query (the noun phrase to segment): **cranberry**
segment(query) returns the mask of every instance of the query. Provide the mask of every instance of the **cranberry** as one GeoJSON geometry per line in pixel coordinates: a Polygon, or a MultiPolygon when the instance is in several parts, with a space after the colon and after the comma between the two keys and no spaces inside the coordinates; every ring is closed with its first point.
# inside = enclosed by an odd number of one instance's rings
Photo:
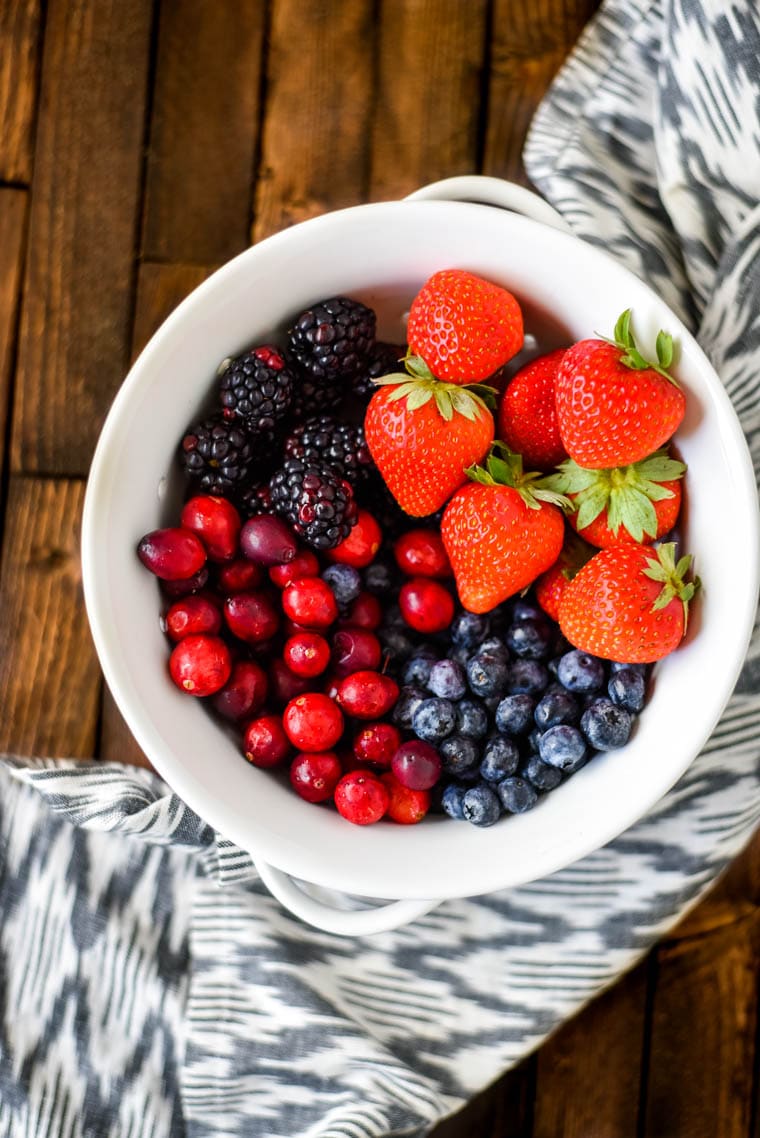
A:
{"type": "Polygon", "coordinates": [[[246,643],[255,645],[270,640],[279,628],[279,616],[269,597],[262,592],[241,592],[227,598],[224,605],[224,612],[226,623],[233,635],[246,643]]]}
{"type": "Polygon", "coordinates": [[[220,607],[203,594],[195,594],[175,601],[168,610],[165,620],[167,634],[173,641],[178,641],[189,635],[204,633],[215,635],[220,631],[222,623],[220,607]]]}
{"type": "Polygon", "coordinates": [[[227,596],[236,593],[248,591],[254,589],[261,584],[263,577],[262,570],[252,562],[243,558],[238,558],[224,565],[220,569],[218,575],[218,583],[220,591],[227,596]]]}
{"type": "Polygon", "coordinates": [[[282,605],[286,616],[297,623],[309,628],[327,628],[338,618],[338,609],[335,597],[328,584],[319,577],[305,577],[291,582],[284,590],[282,596],[282,605]]]}
{"type": "Polygon", "coordinates": [[[380,547],[382,540],[382,533],[380,527],[374,517],[367,511],[359,508],[357,520],[346,538],[327,553],[328,558],[334,562],[347,564],[357,568],[364,568],[373,561],[380,547]]]}
{"type": "Polygon", "coordinates": [[[269,570],[270,579],[278,588],[283,589],[294,580],[304,577],[314,577],[319,575],[320,571],[319,561],[314,553],[309,550],[299,550],[293,559],[286,564],[273,566],[269,570]]]}
{"type": "Polygon", "coordinates": [[[453,619],[455,608],[453,598],[444,586],[429,578],[415,577],[403,585],[399,593],[399,605],[405,621],[416,631],[424,633],[433,633],[442,631],[448,627],[453,619]]]}
{"type": "Polygon", "coordinates": [[[336,700],[340,685],[343,681],[343,677],[338,676],[331,672],[326,678],[323,683],[321,690],[333,700],[336,700]]]}
{"type": "Polygon", "coordinates": [[[401,745],[393,757],[391,765],[392,772],[402,785],[413,790],[427,790],[434,786],[440,777],[442,768],[441,758],[437,750],[429,743],[419,740],[412,740],[401,745]]]}
{"type": "Polygon", "coordinates": [[[274,657],[269,664],[269,672],[270,694],[272,701],[278,706],[283,707],[297,696],[314,688],[310,678],[296,675],[283,660],[274,657]]]}
{"type": "Polygon", "coordinates": [[[434,530],[420,528],[411,530],[399,537],[394,545],[394,553],[396,561],[401,571],[407,575],[429,578],[442,578],[451,576],[452,572],[448,557],[440,534],[434,530]]]}
{"type": "Polygon", "coordinates": [[[241,527],[241,518],[235,506],[227,498],[211,495],[197,495],[188,500],[183,507],[181,514],[181,524],[195,533],[201,540],[211,561],[224,562],[234,558],[238,549],[238,543],[241,527]]]}
{"type": "Polygon", "coordinates": [[[289,638],[284,647],[283,656],[285,663],[296,675],[310,678],[319,675],[324,672],[330,660],[330,647],[326,640],[316,632],[301,632],[289,638]]]}
{"type": "Polygon", "coordinates": [[[248,660],[238,660],[232,666],[231,675],[224,687],[213,696],[211,702],[217,713],[227,719],[236,721],[256,713],[264,704],[268,689],[268,682],[266,672],[258,663],[248,660]]]}
{"type": "Polygon", "coordinates": [[[368,592],[362,592],[349,607],[346,618],[340,622],[342,626],[348,626],[364,628],[372,632],[381,626],[383,616],[382,607],[377,597],[368,592]]]}
{"type": "Polygon", "coordinates": [[[211,695],[220,690],[226,683],[231,673],[232,662],[229,649],[223,640],[217,636],[201,634],[187,636],[175,646],[170,656],[169,667],[171,678],[180,689],[194,696],[201,697],[211,695]]]}
{"type": "Polygon", "coordinates": [[[357,672],[342,680],[338,690],[337,702],[348,714],[361,719],[380,719],[394,706],[399,694],[398,684],[390,677],[375,671],[364,670],[357,672]]]}
{"type": "Polygon", "coordinates": [[[338,676],[345,677],[359,671],[374,671],[379,668],[382,657],[382,648],[379,640],[373,633],[364,629],[346,627],[335,632],[332,638],[332,661],[335,672],[338,676]]]}
{"type": "Polygon", "coordinates": [[[380,820],[386,812],[390,796],[387,788],[378,777],[367,771],[357,770],[344,774],[335,787],[334,796],[335,805],[340,815],[350,822],[360,825],[372,824],[380,820]]]}
{"type": "Polygon", "coordinates": [[[392,759],[402,742],[400,731],[392,724],[380,721],[365,725],[356,735],[353,742],[353,753],[358,761],[372,763],[384,767],[390,767],[392,759]]]}
{"type": "Polygon", "coordinates": [[[317,803],[329,800],[343,772],[341,763],[334,751],[300,753],[294,758],[290,767],[290,782],[297,794],[308,802],[317,803]]]}
{"type": "Polygon", "coordinates": [[[289,741],[280,718],[274,715],[265,715],[251,721],[246,725],[243,736],[243,748],[246,759],[257,767],[267,768],[277,766],[287,757],[291,750],[289,741]]]}
{"type": "Polygon", "coordinates": [[[166,597],[173,600],[196,594],[205,589],[209,578],[208,566],[204,565],[199,571],[190,578],[175,580],[161,580],[161,589],[166,597]]]}
{"type": "Polygon", "coordinates": [[[389,795],[389,801],[387,809],[387,816],[394,821],[401,824],[416,824],[424,818],[430,807],[431,800],[429,791],[425,789],[412,789],[400,783],[391,771],[380,774],[380,779],[388,791],[389,795]]]}
{"type": "Polygon", "coordinates": [[[242,527],[240,538],[240,546],[244,555],[257,564],[267,567],[284,564],[293,560],[297,554],[298,548],[294,533],[284,520],[274,515],[261,515],[249,519],[242,527]]]}
{"type": "Polygon", "coordinates": [[[330,750],[339,740],[343,732],[344,722],[342,713],[334,701],[324,694],[316,692],[309,692],[298,696],[289,702],[283,714],[283,725],[290,741],[302,751],[315,752],[330,750]]]}
{"type": "Polygon", "coordinates": [[[206,560],[206,550],[197,535],[184,527],[170,527],[149,532],[141,540],[137,548],[138,557],[146,568],[163,580],[170,581],[185,580],[194,576],[204,567],[206,560]]]}

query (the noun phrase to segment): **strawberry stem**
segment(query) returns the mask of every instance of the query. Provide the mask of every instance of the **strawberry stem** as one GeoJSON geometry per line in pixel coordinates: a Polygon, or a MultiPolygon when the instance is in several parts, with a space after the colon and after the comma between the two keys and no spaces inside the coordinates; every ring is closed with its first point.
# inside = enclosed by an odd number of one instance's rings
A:
{"type": "Polygon", "coordinates": [[[414,354],[407,354],[403,361],[407,372],[393,373],[374,379],[373,383],[378,386],[393,385],[397,388],[389,397],[391,401],[406,399],[408,411],[414,411],[434,399],[439,413],[445,421],[450,422],[456,413],[473,422],[484,413],[490,413],[489,408],[495,406],[497,391],[483,384],[463,385],[448,383],[436,379],[423,358],[414,354]]]}
{"type": "Polygon", "coordinates": [[[688,554],[683,556],[676,561],[676,544],[672,542],[663,544],[651,551],[651,556],[648,560],[648,567],[642,570],[645,576],[664,585],[653,605],[653,611],[657,611],[665,607],[676,597],[683,603],[684,633],[687,627],[689,603],[702,584],[697,576],[687,583],[685,577],[693,562],[692,556],[688,554]]]}
{"type": "Polygon", "coordinates": [[[655,348],[657,359],[656,363],[645,358],[639,350],[631,327],[632,309],[628,307],[616,321],[612,339],[595,333],[600,339],[618,348],[622,353],[620,363],[633,370],[653,370],[677,387],[678,383],[668,370],[672,364],[674,357],[674,346],[672,336],[663,330],[659,331],[656,339],[655,348]]]}
{"type": "Polygon", "coordinates": [[[540,472],[524,472],[522,456],[512,451],[502,442],[497,440],[493,443],[484,466],[471,466],[464,471],[470,479],[484,485],[493,486],[510,486],[518,492],[527,506],[532,509],[540,509],[542,503],[548,503],[564,510],[572,508],[568,498],[545,485],[544,475],[540,472]]]}

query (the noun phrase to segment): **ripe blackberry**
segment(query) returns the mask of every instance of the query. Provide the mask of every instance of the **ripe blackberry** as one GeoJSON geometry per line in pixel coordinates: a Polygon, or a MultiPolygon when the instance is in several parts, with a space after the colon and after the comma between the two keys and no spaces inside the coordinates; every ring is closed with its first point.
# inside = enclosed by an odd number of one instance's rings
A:
{"type": "Polygon", "coordinates": [[[313,417],[295,427],[285,439],[284,450],[285,458],[297,458],[309,464],[320,465],[328,464],[336,469],[355,487],[365,481],[368,474],[375,469],[365,438],[363,426],[341,422],[328,414],[317,417],[313,417]]]}
{"type": "Polygon", "coordinates": [[[289,353],[307,373],[318,379],[327,380],[339,377],[348,381],[364,366],[375,339],[376,317],[374,311],[357,301],[346,297],[334,297],[314,305],[300,314],[288,332],[289,353]]]}
{"type": "Polygon", "coordinates": [[[235,502],[244,520],[271,512],[271,493],[267,482],[255,482],[242,488],[235,496],[235,502]]]}
{"type": "Polygon", "coordinates": [[[221,373],[219,381],[219,393],[225,418],[242,419],[248,430],[254,433],[265,433],[273,431],[275,427],[287,414],[292,403],[296,379],[279,350],[268,345],[255,348],[229,361],[221,373]]]}
{"type": "Polygon", "coordinates": [[[288,458],[270,480],[271,504],[273,509],[290,523],[301,538],[314,549],[325,550],[333,548],[346,538],[357,519],[358,510],[350,486],[337,471],[328,467],[307,463],[298,458],[288,458]]]}
{"type": "Polygon", "coordinates": [[[404,371],[402,361],[406,353],[406,347],[386,342],[377,341],[370,353],[365,365],[352,381],[352,392],[364,401],[368,401],[378,388],[373,380],[389,374],[404,371]]]}
{"type": "Polygon", "coordinates": [[[249,434],[239,422],[226,420],[222,414],[216,414],[191,427],[182,439],[180,447],[180,458],[182,466],[199,488],[211,494],[227,495],[250,480],[254,464],[254,448],[249,434]]]}

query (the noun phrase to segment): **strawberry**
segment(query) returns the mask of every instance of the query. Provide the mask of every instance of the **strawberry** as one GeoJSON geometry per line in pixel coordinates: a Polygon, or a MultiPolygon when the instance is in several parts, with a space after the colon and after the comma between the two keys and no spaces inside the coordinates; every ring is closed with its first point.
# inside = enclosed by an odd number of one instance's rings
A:
{"type": "Polygon", "coordinates": [[[525,463],[532,468],[547,470],[558,465],[568,456],[559,433],[554,390],[556,377],[565,349],[559,349],[532,361],[515,373],[508,385],[500,403],[498,417],[499,435],[511,450],[521,454],[525,463]]]}
{"type": "Polygon", "coordinates": [[[465,609],[477,613],[487,612],[509,597],[525,588],[556,561],[562,547],[565,529],[560,496],[541,487],[538,473],[523,474],[521,457],[501,447],[505,457],[490,454],[485,468],[475,467],[468,471],[471,482],[459,489],[446,507],[441,524],[441,534],[455,577],[459,598],[465,609]]]}
{"type": "Polygon", "coordinates": [[[465,388],[440,382],[432,377],[423,360],[417,357],[407,357],[408,375],[395,374],[375,380],[380,389],[372,396],[364,420],[365,437],[372,457],[389,489],[402,509],[411,516],[420,517],[436,512],[467,479],[466,468],[480,461],[488,451],[494,437],[494,419],[483,399],[489,397],[490,389],[465,388]]]}
{"type": "Polygon", "coordinates": [[[577,536],[574,532],[566,530],[564,544],[557,560],[549,569],[538,577],[535,583],[535,594],[537,602],[546,614],[556,621],[558,620],[560,603],[568,585],[583,565],[595,552],[594,548],[577,536]]]}
{"type": "Polygon", "coordinates": [[[649,363],[638,351],[631,329],[631,312],[628,308],[615,325],[614,340],[592,339],[580,341],[567,350],[559,368],[555,386],[555,398],[560,434],[567,453],[582,467],[595,469],[629,465],[647,457],[669,440],[682,421],[685,411],[685,396],[667,370],[673,359],[672,337],[661,331],[656,341],[657,363],[649,363]]]}
{"type": "Polygon", "coordinates": [[[573,511],[567,515],[569,523],[588,542],[603,549],[624,542],[651,543],[669,532],[675,524],[679,515],[681,502],[681,479],[686,469],[684,464],[669,457],[666,450],[661,449],[642,461],[619,468],[589,470],[579,467],[571,458],[559,465],[559,472],[548,477],[545,483],[558,492],[567,495],[573,505],[573,511]]]}
{"type": "Polygon", "coordinates": [[[458,384],[469,384],[485,380],[517,353],[523,345],[523,319],[519,303],[509,291],[464,270],[450,269],[433,274],[413,300],[408,318],[407,335],[410,352],[423,357],[432,373],[439,379],[458,384]]]}
{"type": "Polygon", "coordinates": [[[561,601],[559,613],[560,628],[567,639],[575,648],[602,658],[629,663],[650,663],[664,657],[679,645],[686,630],[688,605],[699,583],[698,578],[687,583],[684,578],[693,561],[689,554],[676,561],[676,543],[667,543],[654,549],[635,544],[624,544],[601,550],[592,557],[569,584],[561,601]]]}

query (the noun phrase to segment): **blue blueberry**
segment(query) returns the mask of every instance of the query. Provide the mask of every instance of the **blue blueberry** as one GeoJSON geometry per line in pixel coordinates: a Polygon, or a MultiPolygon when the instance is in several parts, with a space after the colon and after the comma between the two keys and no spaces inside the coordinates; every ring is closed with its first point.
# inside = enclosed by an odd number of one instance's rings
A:
{"type": "Polygon", "coordinates": [[[402,684],[426,687],[430,676],[431,669],[437,658],[430,648],[415,648],[413,655],[407,661],[401,673],[402,684]]]}
{"type": "Polygon", "coordinates": [[[376,595],[381,596],[389,593],[394,590],[396,573],[387,563],[377,559],[364,570],[364,580],[366,589],[376,595]]]}
{"type": "Polygon", "coordinates": [[[487,652],[482,650],[470,658],[467,665],[467,678],[471,689],[474,694],[483,697],[501,695],[505,693],[509,672],[508,656],[505,649],[500,653],[492,651],[487,652]]]}
{"type": "Polygon", "coordinates": [[[450,628],[450,636],[453,644],[470,650],[478,647],[488,635],[490,630],[490,621],[487,615],[470,613],[465,610],[455,615],[450,628]]]}
{"type": "Polygon", "coordinates": [[[623,669],[629,669],[640,674],[646,678],[646,674],[648,665],[639,663],[629,663],[612,661],[609,665],[610,671],[613,674],[623,669]]]}
{"type": "Polygon", "coordinates": [[[543,611],[538,605],[534,603],[518,597],[513,603],[512,608],[511,617],[514,622],[525,620],[538,619],[545,619],[543,611]]]}
{"type": "Polygon", "coordinates": [[[479,652],[489,654],[493,653],[508,660],[509,656],[505,643],[499,636],[492,636],[482,642],[479,648],[479,652]]]}
{"type": "Polygon", "coordinates": [[[501,732],[509,735],[518,736],[527,732],[532,728],[534,721],[535,699],[527,693],[509,695],[500,700],[495,710],[495,722],[497,729],[501,732]]]}
{"type": "Polygon", "coordinates": [[[439,743],[449,735],[453,734],[456,724],[455,706],[452,701],[436,697],[422,699],[412,714],[412,730],[419,739],[435,744],[439,743]]]}
{"type": "Polygon", "coordinates": [[[483,782],[466,790],[462,800],[462,812],[465,819],[475,825],[485,827],[492,825],[499,819],[501,812],[500,799],[493,789],[483,782]]]}
{"type": "Polygon", "coordinates": [[[578,721],[580,714],[578,705],[572,694],[561,688],[557,690],[547,690],[535,707],[534,718],[537,727],[542,731],[562,723],[573,724],[578,721]]]}
{"type": "Polygon", "coordinates": [[[624,708],[607,699],[599,699],[582,714],[581,721],[581,729],[592,748],[601,751],[614,750],[626,744],[630,736],[634,720],[634,716],[624,708]]]}
{"type": "Polygon", "coordinates": [[[407,685],[400,689],[399,696],[392,710],[391,717],[394,724],[402,730],[411,730],[413,714],[418,707],[427,697],[427,692],[422,688],[412,685],[407,685]]]}
{"type": "Polygon", "coordinates": [[[408,658],[415,650],[415,643],[406,632],[398,628],[390,627],[378,631],[377,635],[385,654],[394,662],[400,662],[408,658]]]}
{"type": "Polygon", "coordinates": [[[573,692],[592,692],[600,690],[604,686],[605,678],[605,672],[604,663],[596,657],[578,650],[574,649],[561,656],[557,668],[557,677],[565,688],[573,692]]]}
{"type": "Polygon", "coordinates": [[[556,788],[562,782],[562,774],[561,770],[542,761],[538,755],[532,755],[525,764],[520,773],[538,790],[547,792],[556,788]]]}
{"type": "Polygon", "coordinates": [[[464,820],[463,799],[468,788],[452,781],[444,787],[441,798],[441,805],[444,812],[452,818],[459,820],[464,820]]]}
{"type": "Polygon", "coordinates": [[[552,632],[544,619],[526,618],[510,625],[506,632],[505,639],[507,645],[514,655],[520,658],[536,660],[544,660],[549,655],[551,648],[552,632]]]}
{"type": "Polygon", "coordinates": [[[619,706],[634,714],[638,714],[643,709],[646,695],[646,680],[644,674],[631,668],[622,668],[613,672],[608,683],[608,693],[611,700],[619,706]]]}
{"type": "Polygon", "coordinates": [[[474,700],[462,699],[456,704],[456,730],[459,735],[474,739],[481,739],[487,735],[489,723],[487,710],[481,703],[474,700]]]}
{"type": "Polygon", "coordinates": [[[498,783],[497,790],[504,810],[513,814],[523,813],[533,808],[538,800],[538,794],[533,785],[525,779],[518,776],[511,776],[498,783]]]}
{"type": "Polygon", "coordinates": [[[449,773],[461,778],[476,777],[480,760],[480,749],[475,740],[454,733],[443,739],[438,747],[444,770],[449,773]]]}
{"type": "Polygon", "coordinates": [[[322,572],[322,579],[327,582],[331,589],[339,606],[346,607],[354,601],[362,590],[362,580],[359,571],[351,565],[335,563],[329,566],[322,572]]]}
{"type": "Polygon", "coordinates": [[[579,729],[570,725],[561,724],[550,728],[542,734],[539,743],[539,754],[542,761],[566,773],[572,773],[584,765],[587,757],[587,751],[586,740],[579,729]]]}
{"type": "Polygon", "coordinates": [[[519,765],[520,755],[518,748],[513,740],[501,735],[497,735],[488,740],[484,749],[480,769],[482,778],[491,783],[498,782],[515,773],[519,765]]]}
{"type": "Polygon", "coordinates": [[[467,691],[467,678],[465,669],[462,665],[451,659],[444,659],[435,663],[430,672],[427,686],[434,695],[456,701],[464,697],[467,691]]]}
{"type": "Polygon", "coordinates": [[[509,666],[508,679],[508,689],[511,694],[530,694],[537,695],[543,692],[549,683],[549,674],[546,667],[539,661],[527,659],[517,659],[509,666]]]}

